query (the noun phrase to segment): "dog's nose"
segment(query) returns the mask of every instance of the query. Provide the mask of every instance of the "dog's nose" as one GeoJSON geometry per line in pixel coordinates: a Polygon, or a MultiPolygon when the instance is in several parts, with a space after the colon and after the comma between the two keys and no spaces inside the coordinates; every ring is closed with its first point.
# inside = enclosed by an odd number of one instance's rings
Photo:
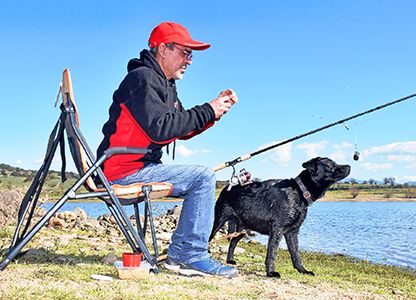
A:
{"type": "Polygon", "coordinates": [[[351,167],[349,166],[351,165],[344,165],[346,171],[346,175],[350,174],[351,167]]]}

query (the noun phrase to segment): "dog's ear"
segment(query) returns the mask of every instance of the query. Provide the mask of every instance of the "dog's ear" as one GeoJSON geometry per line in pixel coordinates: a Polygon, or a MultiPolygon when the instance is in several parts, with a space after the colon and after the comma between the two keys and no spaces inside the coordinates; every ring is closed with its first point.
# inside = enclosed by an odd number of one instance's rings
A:
{"type": "Polygon", "coordinates": [[[317,160],[318,162],[321,158],[320,157],[316,157],[316,158],[311,159],[308,161],[303,163],[302,166],[302,167],[306,169],[312,173],[315,173],[317,170],[317,160]]]}

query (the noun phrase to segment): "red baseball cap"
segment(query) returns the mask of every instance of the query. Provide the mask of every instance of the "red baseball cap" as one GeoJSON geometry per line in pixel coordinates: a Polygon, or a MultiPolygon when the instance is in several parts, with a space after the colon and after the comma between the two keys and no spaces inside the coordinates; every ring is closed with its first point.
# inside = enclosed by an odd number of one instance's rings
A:
{"type": "Polygon", "coordinates": [[[163,22],[154,28],[151,33],[149,39],[149,47],[152,48],[159,46],[162,43],[168,44],[169,43],[175,43],[183,46],[188,47],[194,50],[204,50],[208,49],[211,45],[207,43],[200,42],[192,39],[187,29],[181,25],[177,23],[173,22],[163,22]]]}

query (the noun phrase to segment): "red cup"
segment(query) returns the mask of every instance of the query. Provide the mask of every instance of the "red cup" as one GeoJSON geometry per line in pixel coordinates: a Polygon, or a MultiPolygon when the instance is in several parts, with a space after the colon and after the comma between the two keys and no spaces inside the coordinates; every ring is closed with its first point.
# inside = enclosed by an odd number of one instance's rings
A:
{"type": "Polygon", "coordinates": [[[141,262],[142,257],[142,253],[128,253],[124,252],[126,253],[122,253],[122,258],[123,266],[126,267],[139,267],[141,262]]]}

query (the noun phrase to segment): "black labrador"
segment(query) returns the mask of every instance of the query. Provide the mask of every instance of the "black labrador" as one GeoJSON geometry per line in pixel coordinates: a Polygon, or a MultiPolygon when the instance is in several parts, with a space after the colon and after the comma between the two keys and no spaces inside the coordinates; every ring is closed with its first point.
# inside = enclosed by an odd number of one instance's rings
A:
{"type": "MultiPolygon", "coordinates": [[[[275,270],[274,262],[280,240],[284,236],[289,250],[294,268],[304,274],[314,275],[314,273],[305,269],[302,264],[298,250],[298,234],[301,226],[306,217],[308,208],[313,202],[322,197],[331,184],[347,177],[350,172],[350,166],[337,164],[329,158],[316,157],[302,164],[304,170],[294,179],[270,180],[235,186],[228,190],[228,185],[223,189],[216,203],[214,224],[210,239],[211,240],[219,229],[228,221],[229,232],[238,231],[249,229],[269,236],[267,248],[266,265],[266,274],[270,277],[281,277],[275,270]]],[[[234,251],[237,244],[244,235],[239,234],[231,239],[228,251],[227,262],[234,265],[234,251]]]]}

